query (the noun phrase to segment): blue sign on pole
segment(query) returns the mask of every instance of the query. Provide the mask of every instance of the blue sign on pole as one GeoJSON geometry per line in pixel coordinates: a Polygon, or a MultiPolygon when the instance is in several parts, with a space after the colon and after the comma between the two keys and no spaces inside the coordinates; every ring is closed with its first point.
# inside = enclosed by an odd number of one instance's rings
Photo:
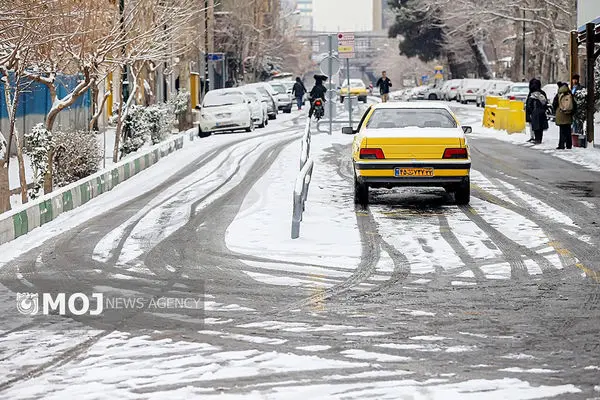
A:
{"type": "Polygon", "coordinates": [[[208,60],[213,61],[222,61],[224,58],[224,53],[209,53],[208,56],[208,60]]]}

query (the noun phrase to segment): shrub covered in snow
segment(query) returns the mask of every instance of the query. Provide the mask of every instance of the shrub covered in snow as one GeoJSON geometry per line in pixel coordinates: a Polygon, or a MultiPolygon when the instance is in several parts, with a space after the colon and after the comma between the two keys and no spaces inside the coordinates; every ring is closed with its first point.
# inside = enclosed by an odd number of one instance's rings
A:
{"type": "Polygon", "coordinates": [[[174,113],[177,117],[186,113],[188,109],[190,102],[191,96],[189,91],[185,90],[180,90],[177,95],[173,97],[169,100],[169,104],[172,108],[174,113]]]}
{"type": "Polygon", "coordinates": [[[583,124],[586,120],[587,116],[587,98],[588,92],[586,88],[582,88],[581,90],[576,91],[573,97],[575,102],[576,106],[575,112],[573,116],[575,122],[579,124],[583,124]]]}
{"type": "Polygon", "coordinates": [[[5,157],[8,150],[7,148],[8,146],[4,137],[1,131],[0,133],[0,161],[2,161],[5,157]]]}
{"type": "Polygon", "coordinates": [[[149,125],[146,121],[146,116],[145,107],[141,106],[133,105],[129,107],[129,111],[123,122],[123,128],[121,148],[121,158],[125,155],[136,151],[143,146],[150,135],[149,125]]]}
{"type": "Polygon", "coordinates": [[[53,141],[51,132],[45,129],[44,125],[41,123],[34,126],[31,132],[25,135],[25,144],[24,149],[26,154],[28,154],[31,160],[34,180],[33,186],[28,195],[33,199],[40,197],[44,182],[44,177],[48,169],[48,163],[49,153],[52,147],[53,141]]]}
{"type": "Polygon", "coordinates": [[[88,176],[98,171],[100,162],[102,158],[102,153],[95,134],[84,131],[70,132],[59,132],[53,133],[53,144],[54,148],[53,165],[53,181],[56,186],[64,186],[71,183],[88,176]]]}
{"type": "Polygon", "coordinates": [[[170,132],[170,128],[172,120],[170,110],[163,104],[149,106],[145,110],[145,120],[148,125],[148,129],[153,144],[156,144],[165,139],[165,138],[170,132]]]}

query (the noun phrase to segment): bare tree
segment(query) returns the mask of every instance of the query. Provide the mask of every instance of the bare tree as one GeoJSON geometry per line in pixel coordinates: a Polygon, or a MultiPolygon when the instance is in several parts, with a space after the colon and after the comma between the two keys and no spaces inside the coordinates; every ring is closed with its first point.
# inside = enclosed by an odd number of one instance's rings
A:
{"type": "Polygon", "coordinates": [[[527,31],[526,42],[527,77],[536,76],[548,81],[555,65],[562,76],[568,73],[566,47],[570,30],[574,27],[575,0],[500,0],[493,2],[481,0],[425,0],[426,6],[441,10],[449,46],[467,42],[480,68],[479,74],[484,76],[488,74],[483,66],[487,63],[484,45],[499,32],[506,32],[507,28],[512,29],[513,45],[513,79],[518,76],[525,78],[520,71],[523,45],[522,34],[524,23],[527,31]]]}
{"type": "Polygon", "coordinates": [[[3,86],[3,95],[8,118],[7,142],[3,142],[3,152],[0,162],[0,213],[10,209],[10,184],[9,179],[10,155],[13,145],[16,149],[21,193],[21,202],[25,204],[28,200],[23,151],[23,144],[16,126],[17,110],[19,106],[19,98],[29,88],[29,82],[24,78],[33,47],[47,44],[50,39],[39,35],[37,29],[42,18],[39,13],[41,9],[40,5],[30,0],[14,0],[7,9],[0,9],[0,81],[3,86]]]}

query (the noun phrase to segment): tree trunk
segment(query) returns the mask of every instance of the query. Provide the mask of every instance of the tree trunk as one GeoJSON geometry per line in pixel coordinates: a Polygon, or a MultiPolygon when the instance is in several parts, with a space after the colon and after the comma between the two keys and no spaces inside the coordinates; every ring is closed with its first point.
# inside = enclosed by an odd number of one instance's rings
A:
{"type": "Polygon", "coordinates": [[[98,104],[98,97],[99,93],[98,86],[97,84],[93,84],[91,89],[92,105],[92,115],[93,117],[90,124],[90,128],[89,130],[93,132],[97,132],[98,130],[98,125],[97,123],[98,117],[95,116],[98,112],[99,105],[98,104]]]}
{"type": "Polygon", "coordinates": [[[9,174],[8,168],[5,164],[4,159],[0,159],[0,213],[2,213],[11,210],[10,197],[9,174]]]}
{"type": "Polygon", "coordinates": [[[48,165],[47,170],[44,176],[44,180],[43,184],[44,188],[44,194],[48,194],[52,192],[53,190],[53,181],[52,183],[53,175],[53,163],[54,157],[53,150],[49,148],[48,155],[48,165]]]}
{"type": "Polygon", "coordinates": [[[481,44],[474,38],[470,37],[468,41],[470,47],[473,53],[477,67],[477,71],[480,78],[487,79],[492,79],[493,75],[491,71],[487,57],[481,44]]]}
{"type": "Polygon", "coordinates": [[[25,205],[28,201],[27,184],[25,172],[25,164],[23,154],[23,147],[19,138],[17,131],[13,128],[15,137],[15,142],[17,149],[17,154],[19,177],[20,182],[21,198],[21,203],[25,205]]]}
{"type": "MultiPolygon", "coordinates": [[[[511,71],[511,79],[515,82],[521,81],[524,77],[522,73],[522,65],[523,67],[522,59],[523,55],[522,46],[523,48],[522,30],[523,24],[520,22],[515,22],[514,25],[516,36],[514,53],[511,71]]],[[[517,17],[519,17],[518,12],[517,10],[517,17]]]]}
{"type": "Polygon", "coordinates": [[[113,150],[113,161],[114,163],[118,162],[119,157],[119,153],[120,139],[122,130],[123,120],[123,95],[122,86],[123,84],[122,73],[119,73],[119,79],[117,89],[119,93],[118,97],[119,101],[119,105],[118,109],[117,120],[115,135],[115,144],[113,150]]]}

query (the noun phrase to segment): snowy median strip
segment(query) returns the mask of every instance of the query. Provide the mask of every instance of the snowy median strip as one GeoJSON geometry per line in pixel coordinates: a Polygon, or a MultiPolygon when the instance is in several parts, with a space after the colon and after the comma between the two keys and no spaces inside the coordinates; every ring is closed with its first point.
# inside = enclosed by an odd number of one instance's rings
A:
{"type": "Polygon", "coordinates": [[[300,162],[300,171],[295,183],[293,201],[293,212],[292,221],[291,238],[295,239],[299,238],[300,227],[300,223],[302,220],[302,215],[305,208],[305,203],[307,199],[309,186],[314,166],[314,162],[310,157],[310,143],[311,141],[310,118],[307,118],[305,130],[302,140],[302,147],[300,162]]]}
{"type": "Polygon", "coordinates": [[[112,167],[98,172],[88,177],[52,192],[26,204],[0,215],[0,245],[27,234],[32,230],[51,221],[64,212],[70,211],[86,203],[90,200],[102,194],[111,190],[116,186],[154,164],[159,160],[184,147],[184,135],[188,135],[190,141],[194,141],[194,134],[192,130],[149,148],[135,157],[119,162],[112,167]]]}

